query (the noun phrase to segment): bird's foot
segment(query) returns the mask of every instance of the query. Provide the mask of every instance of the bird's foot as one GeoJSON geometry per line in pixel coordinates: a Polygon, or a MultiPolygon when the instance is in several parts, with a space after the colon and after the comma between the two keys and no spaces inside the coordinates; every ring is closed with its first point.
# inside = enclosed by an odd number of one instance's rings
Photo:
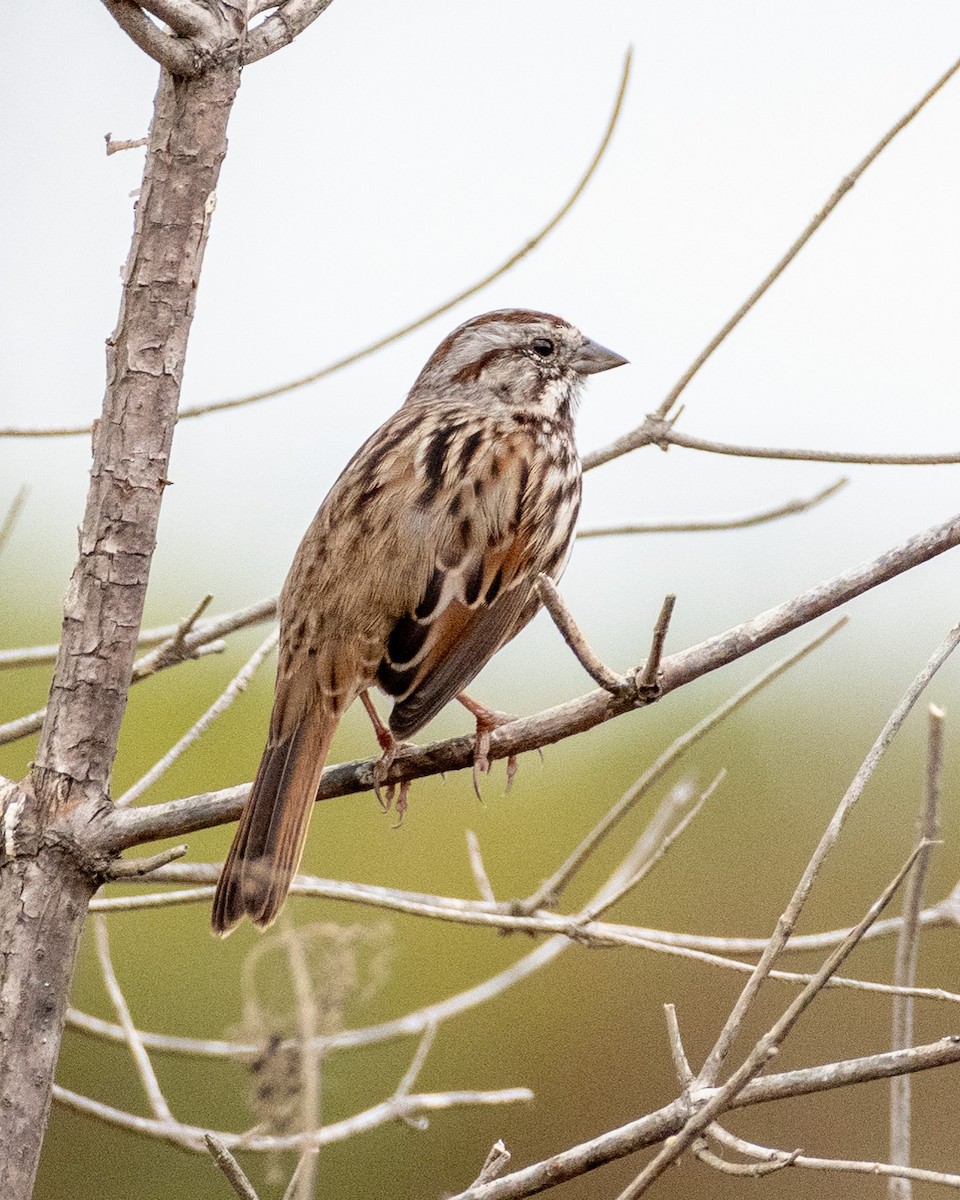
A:
{"type": "Polygon", "coordinates": [[[398,752],[409,744],[398,740],[379,716],[367,691],[362,691],[361,699],[373,725],[376,738],[383,752],[381,758],[374,764],[372,772],[372,787],[379,803],[386,813],[392,806],[398,817],[395,827],[399,827],[407,808],[411,780],[402,780],[398,783],[391,783],[384,787],[391,768],[398,752]]]}
{"type": "MultiPolygon", "coordinates": [[[[473,769],[473,786],[477,797],[482,799],[479,785],[481,774],[489,774],[490,768],[489,750],[492,731],[517,719],[514,715],[490,709],[464,693],[457,697],[458,701],[474,716],[476,723],[473,769]]],[[[506,772],[506,793],[510,790],[517,771],[517,756],[510,754],[507,759],[506,772]]]]}

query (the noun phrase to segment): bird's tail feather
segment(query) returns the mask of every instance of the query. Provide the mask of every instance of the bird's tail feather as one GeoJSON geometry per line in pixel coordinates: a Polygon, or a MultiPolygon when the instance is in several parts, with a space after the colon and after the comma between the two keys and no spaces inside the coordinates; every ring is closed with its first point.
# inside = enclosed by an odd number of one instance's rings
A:
{"type": "Polygon", "coordinates": [[[306,712],[288,736],[269,740],[219,879],[213,905],[212,924],[214,932],[224,937],[246,914],[262,929],[273,923],[286,898],[300,862],[320,776],[338,720],[336,715],[314,708],[306,712]]]}

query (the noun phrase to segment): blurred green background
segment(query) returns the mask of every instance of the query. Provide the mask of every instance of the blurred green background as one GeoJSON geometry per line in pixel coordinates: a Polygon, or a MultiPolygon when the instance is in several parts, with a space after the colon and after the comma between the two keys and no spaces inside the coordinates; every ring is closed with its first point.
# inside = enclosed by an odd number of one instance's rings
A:
{"type": "MultiPolygon", "coordinates": [[[[592,450],[639,423],[879,136],[931,85],[960,47],[960,10],[946,0],[804,4],[606,1],[592,21],[574,0],[495,0],[486,6],[339,0],[298,43],[246,72],[233,119],[190,348],[184,404],[236,396],[304,374],[432,307],[521,246],[569,192],[600,138],[628,43],[636,57],[624,115],[602,168],[565,224],[505,279],[413,336],[316,387],[178,427],[144,624],[176,622],[210,592],[219,613],[276,592],[311,514],[351,452],[399,403],[421,364],[449,327],[486,308],[523,305],[560,311],[633,364],[591,384],[579,421],[580,445],[592,450]]],[[[960,325],[960,162],[955,153],[960,91],[955,80],[887,150],[789,270],[686,390],[683,429],[750,444],[924,452],[960,446],[956,328],[960,325]]],[[[0,140],[12,169],[0,182],[0,270],[0,427],[87,422],[100,410],[103,340],[113,326],[142,155],[103,156],[103,133],[133,138],[145,132],[157,73],[98,6],[54,1],[40,21],[28,5],[8,14],[0,50],[0,140]]],[[[686,777],[704,787],[722,766],[728,779],[668,858],[610,919],[699,933],[767,935],[825,824],[897,698],[958,615],[960,557],[955,552],[854,602],[851,626],[702,742],[596,855],[563,903],[571,912],[609,872],[669,786],[686,777]]],[[[418,1089],[531,1087],[532,1105],[435,1114],[426,1131],[391,1125],[321,1154],[319,1196],[434,1198],[466,1187],[499,1136],[522,1166],[647,1112],[676,1095],[661,1005],[675,1002],[691,1062],[702,1061],[740,986],[739,977],[666,955],[571,946],[544,971],[441,1027],[418,1089]]],[[[466,774],[416,784],[402,829],[367,795],[326,802],[316,814],[305,866],[319,875],[455,896],[475,896],[464,833],[476,831],[497,897],[526,896],[642,770],[680,733],[800,640],[797,634],[638,713],[523,761],[509,797],[497,763],[478,803],[466,774]]],[[[740,532],[594,540],[577,546],[562,591],[598,653],[619,670],[641,660],[664,592],[679,593],[667,652],[687,647],[883,550],[956,511],[958,467],[858,469],[833,501],[801,517],[740,532]]],[[[248,928],[213,943],[205,905],[109,918],[116,969],[140,1028],[214,1039],[236,1031],[243,1017],[242,967],[259,939],[248,928]]],[[[0,629],[4,646],[54,642],[86,489],[87,439],[0,439],[0,513],[25,482],[28,504],[0,563],[0,629]]],[[[387,1020],[472,986],[531,951],[535,941],[331,903],[292,901],[291,920],[362,926],[361,980],[376,974],[389,944],[389,974],[343,1013],[349,1028],[387,1020]]],[[[645,450],[587,476],[582,524],[741,514],[819,491],[845,468],[645,450]]],[[[909,852],[924,775],[925,699],[870,784],[802,919],[804,933],[854,922],[909,852]]],[[[39,1199],[228,1195],[213,1163],[54,1108],[37,1190],[39,1199]]],[[[132,784],[214,700],[266,631],[233,636],[227,653],[173,669],[133,690],[113,790],[132,784]]],[[[885,1158],[887,1086],[873,1085],[733,1115],[728,1126],[757,1141],[822,1156],[885,1158]]],[[[270,705],[272,661],[233,708],[144,798],[150,803],[249,780],[260,753],[270,705]]],[[[474,692],[493,706],[525,714],[587,691],[589,682],[542,616],[483,672],[474,692]]],[[[776,1063],[779,1069],[879,1051],[889,1046],[890,1000],[832,991],[803,1018],[776,1063]]],[[[239,1131],[254,1122],[245,1067],[154,1055],[172,1110],[184,1120],[239,1131]]],[[[323,1117],[333,1122],[391,1095],[417,1047],[409,1039],[331,1056],[323,1069],[323,1117]]],[[[126,1051],[68,1030],[58,1079],[66,1086],[135,1112],[148,1112],[126,1051]]],[[[915,1079],[915,1162],[956,1172],[957,1069],[915,1079]]],[[[956,663],[948,663],[928,693],[947,713],[943,835],[928,884],[935,901],[957,882],[956,663]]],[[[878,1180],[783,1171],[762,1183],[768,1196],[877,1196],[878,1180]]],[[[686,1160],[657,1185],[663,1196],[739,1195],[756,1187],[686,1160]]],[[[48,669],[0,671],[0,722],[44,704],[48,669]]],[[[943,931],[923,937],[919,982],[957,990],[957,936],[943,931]]],[[[88,938],[73,989],[77,1007],[113,1019],[88,938]]],[[[640,1166],[633,1158],[563,1188],[570,1198],[614,1195],[640,1166]]],[[[376,750],[363,714],[350,713],[334,745],[333,761],[376,750]]],[[[894,948],[888,941],[856,952],[846,973],[888,981],[894,948]]],[[[960,1025],[951,1005],[919,1003],[915,1038],[930,1041],[960,1025]]],[[[280,1195],[292,1162],[244,1159],[265,1197],[280,1195]]],[[[221,859],[230,829],[188,837],[190,861],[221,859]]],[[[0,773],[21,778],[33,751],[33,740],[0,748],[0,773]]],[[[758,1033],[793,993],[771,983],[749,1029],[758,1033]]],[[[263,964],[272,1008],[289,1003],[289,984],[274,958],[263,964]]],[[[429,736],[468,731],[460,711],[441,714],[429,736]]]]}
{"type": "MultiPolygon", "coordinates": [[[[676,1003],[689,1056],[700,1062],[736,994],[739,977],[680,959],[625,949],[591,950],[573,945],[553,964],[494,1000],[443,1024],[416,1087],[423,1090],[531,1086],[534,1104],[435,1114],[425,1132],[394,1125],[322,1152],[320,1196],[439,1196],[467,1185],[495,1138],[503,1136],[518,1165],[537,1159],[668,1102],[675,1093],[661,1004],[676,1003]]],[[[851,679],[842,634],[703,742],[595,857],[566,898],[563,912],[586,899],[625,850],[665,789],[682,777],[704,785],[722,765],[729,775],[705,811],[648,881],[612,912],[611,919],[703,934],[768,934],[808,855],[909,672],[851,679]]],[[[478,803],[466,774],[416,783],[402,829],[367,795],[325,802],[315,815],[305,867],[316,874],[455,896],[476,895],[466,859],[465,830],[476,831],[494,889],[500,898],[526,896],[663,747],[761,666],[751,661],[583,737],[524,758],[512,794],[502,796],[503,766],[497,763],[478,803]]],[[[236,1031],[242,1019],[241,967],[259,937],[246,927],[224,944],[210,940],[206,903],[184,908],[109,917],[115,965],[138,1025],[149,1030],[217,1039],[236,1031]]],[[[297,898],[288,907],[293,921],[357,924],[390,944],[389,972],[375,993],[345,1010],[348,1028],[390,1019],[473,985],[528,953],[531,939],[297,898]]],[[[908,724],[850,823],[803,919],[803,932],[853,922],[911,847],[924,767],[923,713],[908,724]]],[[[226,1195],[211,1163],[54,1107],[38,1189],[44,1200],[88,1193],[129,1197],[226,1195]]],[[[821,1154],[884,1158],[886,1089],[873,1085],[735,1115],[728,1126],[765,1143],[821,1154]]],[[[169,671],[133,691],[115,782],[117,791],[134,781],[216,695],[257,639],[245,634],[227,654],[169,671]]],[[[249,692],[151,792],[153,801],[248,779],[256,766],[270,699],[269,668],[249,692]]],[[[877,1051],[888,1045],[890,1001],[884,997],[833,993],[820,998],[775,1063],[777,1070],[877,1051]]],[[[246,1067],[155,1053],[154,1061],[174,1113],[186,1121],[239,1131],[254,1123],[246,1067]]],[[[389,1096],[415,1051],[416,1038],[335,1054],[323,1066],[323,1116],[335,1121],[389,1096]]],[[[65,1086],[135,1112],[148,1112],[126,1050],[68,1030],[58,1078],[65,1086]]],[[[952,1170],[951,1129],[958,1116],[955,1069],[916,1079],[916,1162],[952,1170]]],[[[928,893],[937,900],[957,881],[955,737],[949,726],[943,839],[928,893]]],[[[920,957],[920,983],[954,988],[958,955],[954,933],[926,934],[920,957]]],[[[745,1184],[686,1163],[659,1185],[665,1195],[738,1195],[745,1184]]],[[[113,1019],[89,936],[72,993],[76,1007],[113,1019]]],[[[43,703],[46,673],[36,670],[0,674],[4,713],[43,703]]],[[[289,1014],[290,992],[282,951],[262,969],[260,1004],[289,1014]]],[[[635,1159],[566,1187],[572,1197],[613,1194],[638,1167],[635,1159]]],[[[894,946],[887,942],[858,951],[845,973],[888,981],[894,946]]],[[[952,1007],[924,1001],[917,1010],[916,1040],[931,1040],[958,1027],[952,1007]]],[[[366,721],[353,713],[338,738],[333,759],[372,752],[366,721]]],[[[292,1164],[246,1156],[252,1178],[274,1196],[292,1164]]],[[[222,829],[188,837],[191,861],[221,858],[231,831],[222,829]]],[[[757,1032],[778,1013],[793,989],[772,983],[749,1028],[757,1032]]],[[[779,1196],[809,1195],[809,1179],[787,1172],[766,1183],[779,1196]]],[[[4,747],[0,770],[15,777],[24,769],[30,747],[4,747]]],[[[956,691],[956,666],[948,666],[929,692],[942,703],[956,691]]],[[[10,617],[18,643],[42,639],[50,630],[10,617]]],[[[538,663],[544,703],[574,692],[557,688],[538,663]]],[[[462,714],[448,713],[436,725],[437,734],[462,730],[462,714]]],[[[875,1180],[842,1180],[853,1195],[875,1195],[875,1180]]],[[[509,685],[479,689],[492,701],[511,703],[509,685]]],[[[522,640],[508,652],[516,671],[528,671],[522,640]]],[[[366,982],[374,951],[360,947],[361,975],[366,982]]],[[[170,614],[185,607],[185,597],[168,598],[170,614]]],[[[826,1176],[819,1194],[840,1194],[826,1176]]]]}

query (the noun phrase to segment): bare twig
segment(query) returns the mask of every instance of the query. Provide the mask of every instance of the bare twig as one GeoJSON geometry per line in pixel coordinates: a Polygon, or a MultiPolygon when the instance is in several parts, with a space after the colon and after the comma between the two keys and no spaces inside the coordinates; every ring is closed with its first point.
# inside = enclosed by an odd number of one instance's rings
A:
{"type": "Polygon", "coordinates": [[[710,714],[674,741],[636,781],[585,837],[560,867],[549,876],[523,904],[524,911],[531,911],[554,903],[571,879],[613,829],[622,821],[641,799],[692,746],[752,697],[821,645],[842,627],[844,622],[838,622],[797,650],[779,661],[737,692],[710,714]]]}
{"type": "Polygon", "coordinates": [[[478,1176],[470,1186],[476,1187],[499,1177],[507,1168],[511,1160],[511,1156],[502,1140],[498,1140],[491,1148],[478,1176]]]}
{"type": "MultiPolygon", "coordinates": [[[[243,608],[205,621],[195,621],[194,633],[211,639],[207,644],[212,644],[227,634],[270,620],[276,615],[276,597],[269,597],[243,608]]],[[[55,661],[59,648],[58,643],[10,650],[0,650],[0,669],[23,666],[29,666],[55,661]]],[[[150,647],[174,638],[183,628],[183,621],[179,623],[141,630],[136,641],[139,647],[150,647]]],[[[194,648],[200,643],[193,642],[194,648]]]]}
{"type": "Polygon", "coordinates": [[[213,44],[217,36],[217,26],[203,5],[192,0],[137,0],[139,5],[168,25],[172,31],[184,37],[200,37],[206,39],[209,44],[213,44]]]}
{"type": "Polygon", "coordinates": [[[147,858],[135,859],[119,859],[113,862],[106,873],[106,879],[110,881],[129,881],[143,878],[155,872],[161,867],[185,856],[188,850],[187,845],[179,845],[164,850],[147,858]]]}
{"type": "MultiPolygon", "coordinates": [[[[480,902],[300,875],[291,888],[295,894],[362,904],[455,922],[498,926],[500,916],[517,917],[517,907],[490,900],[480,902]]],[[[637,944],[638,937],[658,950],[692,951],[706,955],[703,960],[749,972],[751,965],[717,957],[724,954],[759,955],[770,939],[696,934],[645,927],[597,923],[596,940],[603,944],[637,944]]],[[[199,863],[177,866],[173,875],[155,866],[152,882],[204,882],[208,885],[170,891],[113,897],[97,897],[90,904],[91,911],[115,913],[210,902],[220,865],[199,863]]],[[[640,839],[648,843],[642,854],[650,853],[693,792],[686,783],[670,791],[640,839]]],[[[839,943],[851,931],[846,928],[790,937],[783,954],[825,950],[839,943]]],[[[920,913],[921,928],[958,928],[957,897],[951,896],[920,913]]],[[[529,915],[544,924],[522,925],[524,932],[558,932],[564,919],[535,908],[529,915]]],[[[900,917],[876,922],[864,936],[864,942],[897,935],[903,923],[900,917]]],[[[960,996],[942,989],[910,989],[910,994],[950,1002],[960,1002],[960,996]]],[[[897,994],[892,985],[862,983],[885,994],[897,994]]],[[[783,973],[780,978],[802,981],[808,976],[783,973]]],[[[635,852],[641,857],[639,840],[635,852]]],[[[150,859],[133,862],[153,863],[150,859]]]]}
{"type": "MultiPolygon", "coordinates": [[[[559,225],[576,203],[597,171],[605,155],[620,117],[631,69],[632,51],[628,51],[625,58],[612,111],[600,142],[586,169],[565,201],[547,222],[516,251],[490,272],[429,311],[363,347],[307,375],[272,388],[245,396],[182,408],[179,413],[180,420],[248,405],[288,393],[323,379],[361,360],[402,339],[476,294],[504,275],[536,249],[559,225]]],[[[56,437],[80,435],[90,433],[90,424],[45,429],[0,428],[0,437],[56,437]]]]}
{"type": "Polygon", "coordinates": [[[112,139],[112,134],[108,132],[104,135],[106,151],[107,156],[126,150],[145,147],[149,140],[145,137],[136,139],[116,140],[112,139]]]}
{"type": "MultiPolygon", "coordinates": [[[[792,1155],[784,1160],[775,1159],[768,1161],[752,1163],[735,1163],[721,1158],[708,1149],[705,1139],[700,1139],[692,1145],[693,1153],[698,1160],[722,1173],[746,1178],[759,1178],[795,1164],[796,1156],[792,1155]]],[[[717,1127],[715,1122],[708,1128],[707,1133],[711,1134],[717,1127]]]]}
{"type": "Polygon", "coordinates": [[[0,554],[4,550],[11,536],[25,505],[29,492],[27,485],[22,485],[15,495],[0,526],[0,554]]]}
{"type": "MultiPolygon", "coordinates": [[[[131,683],[135,684],[161,671],[207,654],[222,652],[226,647],[220,636],[263,621],[275,614],[275,598],[270,598],[219,618],[196,624],[199,616],[211,601],[207,596],[192,614],[175,626],[159,645],[135,662],[132,670],[131,683]]],[[[27,736],[40,728],[48,710],[44,708],[0,726],[0,746],[27,736]]],[[[18,661],[11,660],[31,651],[12,651],[5,663],[0,655],[0,665],[23,665],[18,661]]],[[[46,653],[47,647],[39,647],[35,649],[46,653]]],[[[158,630],[149,633],[157,634],[162,631],[158,630]]],[[[31,661],[43,661],[38,658],[31,661]]]]}
{"type": "MultiPolygon", "coordinates": [[[[445,897],[434,897],[365,885],[298,877],[292,893],[363,903],[408,914],[507,931],[557,935],[486,982],[402,1018],[378,1026],[323,1035],[314,1040],[314,1050],[325,1053],[421,1033],[432,1022],[441,1022],[483,1003],[546,966],[572,943],[596,947],[624,946],[684,958],[709,966],[750,975],[754,965],[672,942],[670,933],[593,920],[584,924],[579,914],[564,916],[542,911],[523,917],[497,906],[445,897]]],[[[139,1031],[147,1048],[204,1057],[245,1059],[256,1053],[255,1044],[198,1039],[139,1031]]],[[[835,976],[826,985],[890,996],[907,992],[919,999],[960,1004],[960,995],[945,990],[926,988],[896,989],[893,985],[835,976]]],[[[121,1027],[71,1008],[67,1022],[82,1032],[116,1042],[125,1041],[121,1027]]],[[[768,978],[781,982],[804,985],[812,978],[811,974],[773,970],[768,978]]],[[[217,866],[197,864],[186,869],[195,877],[217,878],[217,866]]],[[[210,902],[213,885],[186,894],[184,899],[210,902]]],[[[120,912],[135,898],[125,897],[98,903],[120,912]]],[[[603,896],[606,885],[596,895],[603,896]]]]}
{"type": "Polygon", "coordinates": [[[242,1168],[236,1159],[220,1138],[208,1131],[204,1136],[204,1142],[214,1162],[227,1179],[235,1193],[243,1200],[259,1200],[256,1192],[242,1168]]]}
{"type": "MultiPolygon", "coordinates": [[[[893,979],[895,987],[911,987],[915,982],[919,943],[919,917],[922,907],[924,886],[932,847],[939,835],[939,812],[943,759],[943,712],[932,703],[928,709],[928,755],[925,792],[919,824],[921,836],[927,844],[917,861],[916,869],[904,889],[902,921],[897,947],[893,979]]],[[[908,1167],[910,1163],[911,1121],[911,1088],[909,1075],[891,1080],[890,1117],[890,1160],[895,1166],[908,1167]]],[[[912,997],[897,995],[892,1003],[892,1049],[904,1049],[913,1042],[914,1001],[912,997]]],[[[895,1200],[910,1200],[913,1193],[910,1177],[891,1175],[887,1193],[895,1200]]]]}
{"type": "Polygon", "coordinates": [[[650,650],[641,671],[637,673],[637,688],[641,695],[649,695],[656,697],[659,693],[659,684],[658,680],[665,641],[676,602],[676,595],[668,594],[664,600],[653,631],[650,650]]]}
{"type": "Polygon", "coordinates": [[[135,1115],[71,1091],[55,1084],[52,1097],[57,1103],[96,1118],[110,1125],[148,1136],[192,1152],[208,1153],[204,1138],[210,1133],[229,1149],[274,1153],[301,1150],[305,1141],[314,1149],[342,1142],[394,1121],[412,1119],[420,1114],[464,1107],[491,1106],[528,1102],[534,1098],[532,1092],[525,1088],[502,1089],[495,1091],[457,1091],[415,1094],[398,1100],[391,1098],[343,1120],[328,1124],[307,1134],[297,1133],[287,1135],[255,1134],[238,1134],[207,1129],[178,1122],[170,1123],[135,1115]]]}
{"type": "Polygon", "coordinates": [[[689,1064],[682,1042],[675,1006],[671,1003],[665,1003],[664,1008],[670,1047],[679,1085],[684,1092],[688,1091],[694,1082],[694,1074],[689,1064]]]}
{"type": "Polygon", "coordinates": [[[960,451],[929,453],[874,453],[747,446],[704,439],[678,430],[673,426],[652,417],[647,428],[652,441],[663,449],[674,446],[727,456],[779,460],[821,462],[853,465],[904,466],[946,465],[960,463],[960,451]]]}
{"type": "MultiPolygon", "coordinates": [[[[689,649],[664,658],[658,686],[661,696],[739,658],[894,577],[960,543],[960,516],[955,516],[875,558],[818,585],[798,596],[689,649]]],[[[249,789],[242,786],[156,805],[99,812],[96,824],[78,836],[95,838],[98,851],[111,853],[160,837],[179,836],[238,816],[249,789]]],[[[581,733],[649,701],[616,696],[601,690],[555,707],[533,717],[518,719],[491,732],[489,756],[497,760],[556,742],[575,733],[581,733]]],[[[473,737],[462,737],[424,747],[409,747],[398,752],[383,784],[389,784],[474,765],[473,737]]],[[[317,799],[367,790],[373,787],[376,759],[326,767],[317,790],[317,799]]]]}
{"type": "Polygon", "coordinates": [[[601,687],[615,695],[633,686],[630,680],[612,671],[602,662],[589,645],[563,600],[553,580],[542,572],[538,577],[536,586],[543,603],[568,646],[590,677],[601,687]]]}
{"type": "Polygon", "coordinates": [[[718,531],[747,528],[808,511],[835,495],[847,485],[849,480],[843,477],[808,498],[796,499],[765,510],[738,517],[722,518],[705,518],[696,520],[652,522],[625,525],[588,528],[579,530],[576,536],[580,539],[639,534],[718,531]]]}
{"type": "Polygon", "coordinates": [[[143,11],[141,5],[130,0],[101,0],[123,30],[139,48],[174,75],[188,77],[196,76],[200,69],[200,60],[193,47],[185,40],[163,32],[143,11]]]}
{"type": "MultiPolygon", "coordinates": [[[[617,1200],[638,1200],[663,1173],[693,1142],[763,1068],[771,1060],[802,1014],[823,988],[825,983],[857,945],[863,933],[889,902],[914,864],[922,848],[922,843],[914,851],[848,937],[828,957],[822,966],[774,1024],[757,1042],[737,1069],[685,1123],[683,1127],[656,1156],[621,1193],[617,1200]]],[[[706,1066],[698,1075],[698,1083],[709,1077],[706,1066]]]]}
{"type": "MultiPolygon", "coordinates": [[[[842,179],[823,207],[769,273],[704,348],[670,390],[655,413],[658,418],[665,418],[671,412],[680,396],[698,371],[795,258],[848,192],[891,141],[910,123],[960,68],[958,59],[936,82],[907,113],[891,127],[852,171],[842,179]]],[[[584,461],[585,470],[600,465],[649,442],[645,425],[622,436],[608,446],[589,455],[584,461]]]]}
{"type": "Polygon", "coordinates": [[[309,1131],[321,1123],[321,1103],[320,1056],[312,1047],[318,1033],[319,1017],[316,993],[304,950],[297,931],[288,919],[283,922],[280,935],[287,953],[296,1005],[296,1022],[300,1047],[299,1062],[300,1085],[298,1090],[300,1103],[300,1126],[305,1138],[302,1157],[297,1169],[296,1195],[302,1200],[312,1200],[315,1190],[316,1168],[316,1148],[309,1144],[309,1131]]]}
{"type": "Polygon", "coordinates": [[[241,693],[245,691],[251,679],[266,657],[276,646],[279,634],[275,629],[261,644],[216,700],[183,736],[135,783],[114,802],[119,807],[124,807],[143,795],[210,726],[221,715],[227,710],[241,693]]]}
{"type": "Polygon", "coordinates": [[[418,1044],[416,1052],[394,1093],[395,1098],[403,1098],[410,1094],[435,1040],[438,1025],[434,1022],[425,1027],[423,1034],[418,1044]]]}
{"type": "MultiPolygon", "coordinates": [[[[712,1084],[715,1079],[763,981],[793,930],[800,913],[826,858],[838,839],[846,819],[859,799],[885,751],[899,730],[928,683],[960,642],[960,625],[954,627],[933,654],[913,682],[885,724],[846,792],[811,857],[796,888],[751,976],[737,1001],[705,1063],[699,1076],[701,1084],[712,1084]]],[[[841,945],[848,945],[849,937],[841,945]]]]}
{"type": "Polygon", "coordinates": [[[259,60],[286,46],[325,11],[332,0],[288,0],[277,5],[277,11],[249,32],[243,54],[243,60],[245,65],[259,60]]]}
{"type": "Polygon", "coordinates": [[[130,1011],[115,974],[110,953],[106,919],[98,914],[94,919],[94,931],[97,950],[105,985],[125,1034],[126,1040],[152,1110],[158,1121],[167,1126],[176,1124],[162,1091],[146,1050],[133,1022],[130,1011]]]}
{"type": "Polygon", "coordinates": [[[482,899],[492,904],[496,902],[495,894],[484,866],[478,838],[474,831],[468,829],[466,836],[468,855],[472,873],[482,899]]]}
{"type": "Polygon", "coordinates": [[[653,854],[645,858],[637,868],[625,873],[626,877],[616,886],[605,891],[601,899],[587,906],[580,915],[584,923],[594,920],[605,912],[640,884],[659,863],[677,840],[686,830],[702,809],[725,777],[726,773],[725,769],[721,769],[687,814],[679,822],[663,839],[653,854]]]}
{"type": "Polygon", "coordinates": [[[960,1176],[878,1162],[819,1158],[807,1155],[798,1150],[788,1151],[758,1145],[736,1136],[714,1123],[707,1132],[723,1144],[747,1156],[768,1160],[779,1165],[818,1170],[822,1170],[901,1178],[933,1183],[955,1188],[960,1187],[960,1176]]]}
{"type": "MultiPolygon", "coordinates": [[[[683,1096],[662,1108],[631,1122],[483,1185],[473,1186],[448,1200],[521,1200],[671,1137],[681,1129],[689,1113],[688,1101],[683,1096]]],[[[830,1089],[960,1062],[960,1036],[949,1036],[930,1045],[777,1074],[765,1075],[750,1082],[730,1104],[732,1109],[820,1092],[830,1089]]],[[[716,1093],[716,1089],[705,1089],[697,1098],[706,1100],[716,1093]]]]}

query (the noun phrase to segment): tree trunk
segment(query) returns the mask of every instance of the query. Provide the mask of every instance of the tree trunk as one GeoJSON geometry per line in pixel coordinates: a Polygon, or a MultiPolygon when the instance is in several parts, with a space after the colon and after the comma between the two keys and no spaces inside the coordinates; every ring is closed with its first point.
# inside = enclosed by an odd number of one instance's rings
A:
{"type": "Polygon", "coordinates": [[[93,441],[93,466],[77,562],[66,597],[60,650],[34,767],[24,785],[0,787],[0,1177],[3,1200],[26,1200],[31,1195],[50,1103],[50,1093],[79,937],[89,902],[107,864],[96,852],[98,817],[109,804],[109,784],[140,625],[178,405],[185,354],[219,172],[226,150],[226,127],[240,79],[240,39],[235,36],[200,75],[187,79],[161,72],[116,333],[108,341],[106,395],[93,441]]]}

